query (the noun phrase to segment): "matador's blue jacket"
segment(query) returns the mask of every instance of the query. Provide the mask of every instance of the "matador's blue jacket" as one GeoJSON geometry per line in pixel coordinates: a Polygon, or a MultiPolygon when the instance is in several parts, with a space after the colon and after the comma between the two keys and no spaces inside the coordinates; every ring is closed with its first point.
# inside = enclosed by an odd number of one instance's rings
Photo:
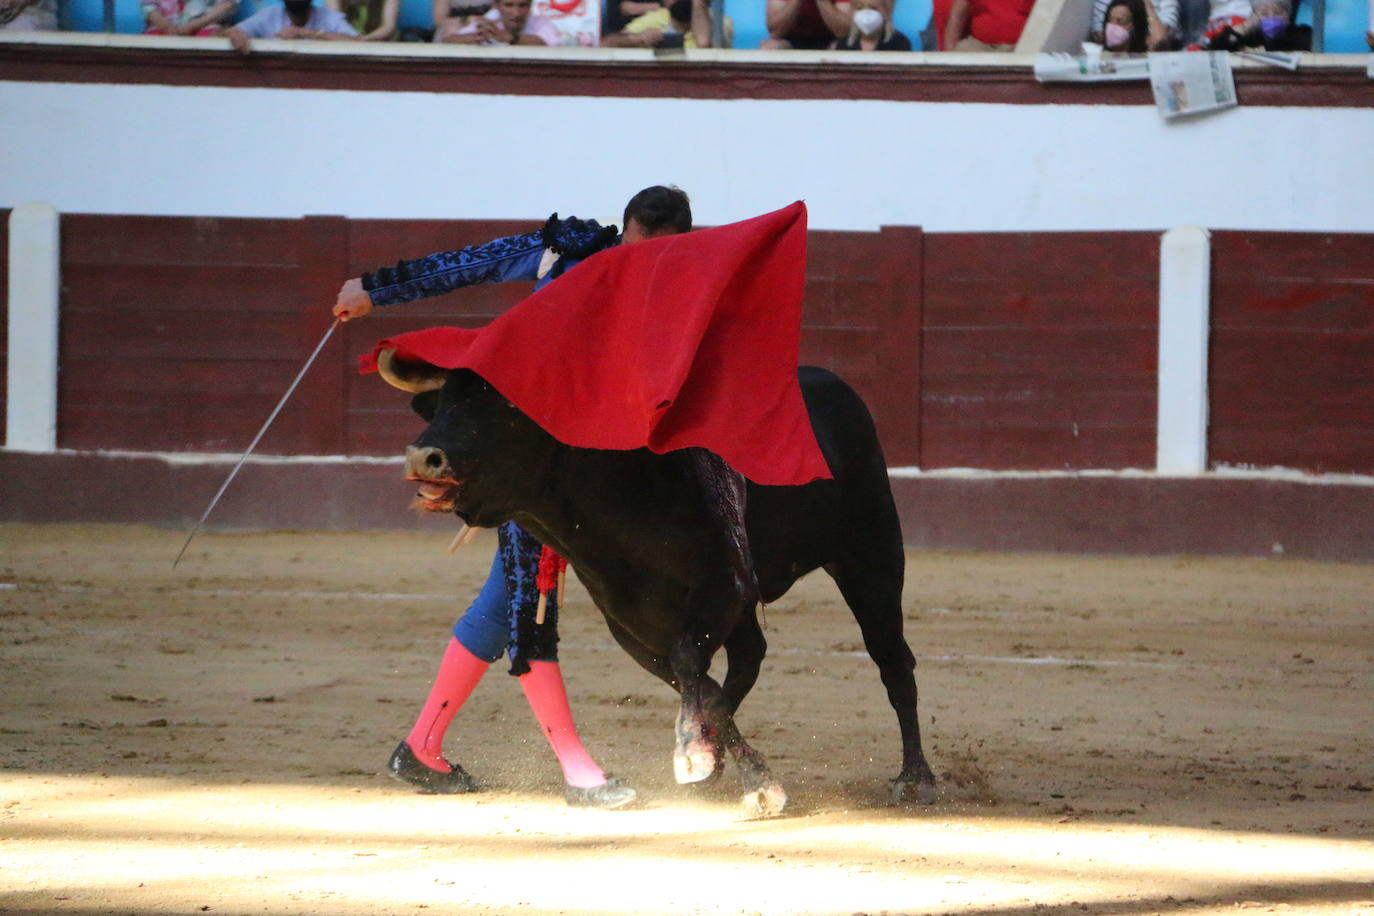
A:
{"type": "Polygon", "coordinates": [[[375,306],[386,306],[438,295],[466,286],[511,281],[533,281],[537,290],[583,259],[619,242],[616,226],[600,226],[595,220],[559,219],[555,212],[540,230],[398,263],[395,267],[379,269],[362,277],[363,286],[375,306]],[[540,267],[550,261],[553,266],[542,273],[540,267]]]}
{"type": "MultiPolygon", "coordinates": [[[[534,282],[538,290],[581,260],[619,242],[617,228],[574,218],[560,219],[554,213],[540,230],[398,263],[363,276],[363,286],[375,306],[387,306],[442,294],[465,286],[512,281],[534,282]]],[[[486,585],[453,629],[454,637],[475,655],[490,662],[509,649],[512,675],[527,673],[529,660],[553,661],[557,659],[557,594],[550,594],[544,624],[536,624],[538,563],[542,544],[510,521],[499,528],[499,546],[486,585]]]]}

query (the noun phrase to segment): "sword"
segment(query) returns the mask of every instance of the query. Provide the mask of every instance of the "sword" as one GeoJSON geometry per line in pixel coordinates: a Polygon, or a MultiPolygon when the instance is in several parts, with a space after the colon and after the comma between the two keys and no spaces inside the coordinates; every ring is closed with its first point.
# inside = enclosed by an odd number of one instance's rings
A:
{"type": "Polygon", "coordinates": [[[230,472],[190,533],[173,563],[173,569],[177,566],[192,541],[239,471],[316,359],[341,321],[336,317],[321,339],[265,422],[234,467],[230,472]]]}

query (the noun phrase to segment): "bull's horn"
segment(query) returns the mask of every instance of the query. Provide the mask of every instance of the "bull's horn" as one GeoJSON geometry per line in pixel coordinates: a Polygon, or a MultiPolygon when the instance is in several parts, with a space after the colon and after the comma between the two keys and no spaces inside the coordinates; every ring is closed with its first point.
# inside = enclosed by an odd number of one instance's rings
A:
{"type": "Polygon", "coordinates": [[[385,381],[396,388],[413,393],[419,393],[441,388],[447,379],[448,371],[430,364],[399,359],[393,347],[381,350],[378,356],[378,371],[385,381]]]}

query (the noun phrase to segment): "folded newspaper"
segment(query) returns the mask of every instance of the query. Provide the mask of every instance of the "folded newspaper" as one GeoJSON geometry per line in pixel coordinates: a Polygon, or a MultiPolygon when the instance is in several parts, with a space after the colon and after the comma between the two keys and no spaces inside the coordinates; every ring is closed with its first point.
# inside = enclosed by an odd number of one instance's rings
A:
{"type": "Polygon", "coordinates": [[[1185,52],[1154,53],[1150,55],[1150,81],[1159,114],[1168,119],[1237,106],[1237,97],[1228,52],[1185,52]]]}
{"type": "Polygon", "coordinates": [[[1235,106],[1237,99],[1229,56],[1226,52],[1169,52],[1144,55],[1104,55],[1100,45],[1084,42],[1084,54],[1044,53],[1036,55],[1033,73],[1039,82],[1096,82],[1134,80],[1150,82],[1159,113],[1167,119],[1235,106]]]}
{"type": "Polygon", "coordinates": [[[1064,53],[1040,53],[1036,55],[1034,66],[1034,77],[1041,82],[1094,82],[1131,80],[1142,81],[1149,79],[1149,66],[1146,56],[1102,56],[1100,52],[1094,53],[1089,51],[1079,55],[1064,53]]]}

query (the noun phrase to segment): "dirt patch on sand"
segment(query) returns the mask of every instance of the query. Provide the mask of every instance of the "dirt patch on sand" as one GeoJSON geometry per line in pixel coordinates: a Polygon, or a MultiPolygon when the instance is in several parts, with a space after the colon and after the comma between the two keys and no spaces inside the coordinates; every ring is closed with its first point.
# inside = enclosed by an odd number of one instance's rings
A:
{"type": "Polygon", "coordinates": [[[1374,912],[1374,567],[1276,560],[1138,559],[914,553],[908,557],[907,636],[917,654],[926,750],[943,783],[937,806],[893,809],[885,799],[900,758],[896,724],[853,621],[827,577],[813,574],[767,611],[769,658],[739,721],[792,795],[787,816],[767,822],[741,819],[732,768],[719,787],[702,792],[674,785],[670,760],[675,697],[615,647],[585,593],[575,586],[564,614],[562,661],[585,742],[605,766],[638,787],[644,803],[626,812],[585,812],[564,807],[558,770],[503,663],[494,666],[450,731],[449,750],[487,789],[467,797],[420,797],[379,772],[418,710],[456,614],[482,581],[495,539],[484,538],[450,558],[441,535],[277,533],[201,535],[178,570],[169,568],[183,534],[141,527],[0,525],[0,912],[147,913],[840,914],[1229,913],[1237,909],[1346,914],[1374,912]]]}

